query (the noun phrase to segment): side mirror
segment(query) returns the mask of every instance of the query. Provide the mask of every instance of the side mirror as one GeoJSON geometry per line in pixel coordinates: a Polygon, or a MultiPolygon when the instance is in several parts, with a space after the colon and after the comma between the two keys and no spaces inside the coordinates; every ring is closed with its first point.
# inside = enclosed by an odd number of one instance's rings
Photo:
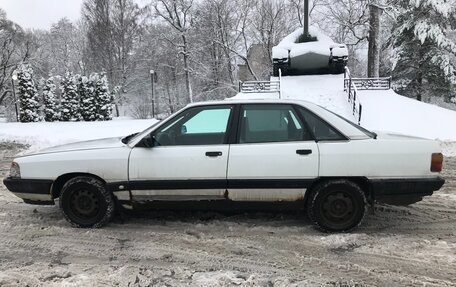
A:
{"type": "Polygon", "coordinates": [[[145,137],[140,141],[140,142],[138,146],[143,147],[151,148],[155,146],[159,145],[154,136],[153,135],[149,135],[145,137]]]}
{"type": "Polygon", "coordinates": [[[182,125],[181,130],[181,134],[186,134],[187,133],[187,129],[185,125],[182,125]]]}

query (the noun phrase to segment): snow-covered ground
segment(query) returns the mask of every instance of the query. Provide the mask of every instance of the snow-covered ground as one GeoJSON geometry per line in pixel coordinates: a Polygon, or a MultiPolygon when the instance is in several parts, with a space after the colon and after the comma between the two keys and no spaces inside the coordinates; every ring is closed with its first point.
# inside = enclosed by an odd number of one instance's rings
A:
{"type": "Polygon", "coordinates": [[[142,131],[157,121],[155,119],[143,120],[137,120],[126,118],[120,118],[112,121],[94,122],[58,122],[18,123],[0,123],[0,142],[5,141],[10,141],[30,145],[30,151],[33,151],[53,146],[72,142],[110,137],[125,136],[133,133],[142,131]]]}
{"type": "MultiPolygon", "coordinates": [[[[447,158],[444,174],[447,181],[443,189],[434,195],[408,207],[377,205],[374,213],[367,214],[364,223],[355,231],[345,234],[326,234],[316,231],[303,215],[287,212],[259,212],[159,211],[127,213],[124,219],[118,216],[105,228],[94,230],[72,228],[63,218],[57,206],[35,206],[26,204],[9,192],[0,183],[0,286],[221,286],[342,287],[409,286],[445,287],[456,286],[456,197],[454,193],[456,186],[456,158],[447,158]]],[[[0,181],[7,172],[11,159],[20,149],[16,144],[0,144],[0,181]]]]}

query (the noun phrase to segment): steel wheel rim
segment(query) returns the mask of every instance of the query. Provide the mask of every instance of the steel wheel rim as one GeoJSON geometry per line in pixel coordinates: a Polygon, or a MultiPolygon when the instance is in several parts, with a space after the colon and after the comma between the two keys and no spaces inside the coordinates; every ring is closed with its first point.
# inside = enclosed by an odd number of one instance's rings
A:
{"type": "Polygon", "coordinates": [[[99,213],[100,209],[100,201],[96,193],[90,189],[84,188],[75,190],[71,195],[70,200],[70,208],[72,213],[78,218],[87,220],[95,217],[99,213]]]}
{"type": "Polygon", "coordinates": [[[326,221],[332,224],[342,225],[352,221],[355,217],[357,204],[353,197],[350,193],[342,191],[336,191],[329,194],[323,199],[320,210],[322,215],[326,221]]]}

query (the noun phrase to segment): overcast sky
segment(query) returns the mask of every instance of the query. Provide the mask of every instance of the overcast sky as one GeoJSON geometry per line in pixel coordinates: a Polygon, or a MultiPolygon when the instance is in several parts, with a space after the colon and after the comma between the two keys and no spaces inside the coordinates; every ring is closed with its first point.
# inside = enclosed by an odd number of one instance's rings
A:
{"type": "Polygon", "coordinates": [[[6,11],[8,19],[10,19],[24,28],[32,28],[49,29],[52,23],[57,22],[60,18],[66,17],[72,21],[77,20],[80,16],[81,4],[84,0],[0,0],[0,8],[6,11]]]}

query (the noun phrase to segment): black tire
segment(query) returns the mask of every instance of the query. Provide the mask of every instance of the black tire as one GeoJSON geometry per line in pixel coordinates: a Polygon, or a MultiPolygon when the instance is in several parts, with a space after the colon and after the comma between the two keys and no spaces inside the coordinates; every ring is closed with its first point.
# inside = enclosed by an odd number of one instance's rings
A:
{"type": "Polygon", "coordinates": [[[281,64],[273,63],[273,75],[274,77],[278,77],[279,75],[279,69],[281,70],[282,74],[282,76],[284,76],[288,75],[288,64],[282,63],[284,64],[281,64]]]}
{"type": "Polygon", "coordinates": [[[335,74],[336,68],[335,62],[331,60],[330,59],[329,66],[329,73],[331,74],[335,74]]]}
{"type": "Polygon", "coordinates": [[[345,67],[346,65],[344,61],[338,61],[330,60],[329,67],[329,72],[332,74],[341,74],[345,72],[345,67]]]}
{"type": "Polygon", "coordinates": [[[86,176],[80,176],[70,179],[63,187],[59,199],[59,205],[66,220],[74,226],[82,228],[98,228],[103,226],[109,222],[114,214],[115,206],[115,202],[112,194],[106,190],[104,183],[99,180],[98,179],[86,176]]]}
{"type": "Polygon", "coordinates": [[[366,197],[362,189],[356,184],[348,180],[341,179],[339,180],[329,180],[318,184],[312,189],[307,202],[307,211],[309,219],[321,230],[325,232],[346,232],[360,225],[366,212],[367,206],[367,202],[366,197]]]}
{"type": "Polygon", "coordinates": [[[337,74],[341,74],[345,72],[345,64],[342,62],[338,62],[340,63],[336,63],[335,73],[337,74]]]}

